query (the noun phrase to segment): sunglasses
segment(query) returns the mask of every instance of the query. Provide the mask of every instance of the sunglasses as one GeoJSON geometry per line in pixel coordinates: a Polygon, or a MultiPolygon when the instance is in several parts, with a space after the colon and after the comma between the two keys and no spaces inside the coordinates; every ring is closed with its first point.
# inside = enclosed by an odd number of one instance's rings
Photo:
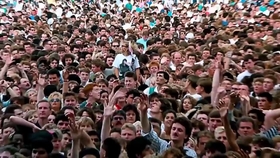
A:
{"type": "Polygon", "coordinates": [[[51,99],[50,102],[60,102],[60,99],[51,99]]]}

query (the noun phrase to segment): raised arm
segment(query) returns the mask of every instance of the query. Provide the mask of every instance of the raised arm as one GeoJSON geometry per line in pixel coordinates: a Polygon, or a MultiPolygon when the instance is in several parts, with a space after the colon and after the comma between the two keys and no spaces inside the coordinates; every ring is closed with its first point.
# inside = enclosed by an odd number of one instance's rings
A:
{"type": "Polygon", "coordinates": [[[274,126],[275,124],[275,120],[280,117],[280,109],[274,109],[276,110],[271,110],[270,112],[270,110],[266,113],[265,118],[264,125],[266,129],[268,129],[274,126]]]}
{"type": "Polygon", "coordinates": [[[38,90],[37,101],[38,101],[42,100],[45,96],[44,97],[44,92],[43,91],[45,86],[47,85],[46,78],[42,77],[42,75],[39,75],[38,82],[37,80],[38,86],[38,90]]]}
{"type": "Polygon", "coordinates": [[[233,151],[238,151],[240,150],[239,147],[236,142],[236,137],[232,130],[230,126],[230,123],[228,119],[228,109],[229,111],[228,106],[225,102],[220,100],[219,102],[219,106],[216,107],[219,109],[219,112],[224,126],[227,139],[230,146],[233,151]]]}
{"type": "Polygon", "coordinates": [[[103,118],[104,116],[103,120],[101,132],[101,142],[102,142],[107,138],[109,137],[111,125],[111,117],[115,110],[114,108],[114,104],[111,104],[107,105],[107,103],[104,103],[104,109],[103,118]]]}
{"type": "Polygon", "coordinates": [[[220,82],[221,65],[221,64],[218,60],[215,64],[215,71],[214,73],[212,85],[211,98],[214,98],[212,99],[211,100],[211,104],[214,105],[215,105],[215,97],[216,99],[218,94],[217,92],[220,82]]]}

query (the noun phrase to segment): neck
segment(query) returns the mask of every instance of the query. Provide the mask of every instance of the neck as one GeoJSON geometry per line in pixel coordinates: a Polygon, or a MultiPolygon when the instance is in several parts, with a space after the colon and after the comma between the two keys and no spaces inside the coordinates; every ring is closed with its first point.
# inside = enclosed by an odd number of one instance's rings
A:
{"type": "Polygon", "coordinates": [[[171,127],[169,127],[165,126],[164,132],[165,130],[166,135],[170,135],[171,131],[171,127]]]}
{"type": "Polygon", "coordinates": [[[196,90],[194,89],[190,86],[187,88],[188,93],[192,94],[190,95],[197,94],[196,90]]]}
{"type": "Polygon", "coordinates": [[[46,118],[41,118],[39,119],[38,120],[38,124],[42,127],[48,123],[48,119],[46,118]]]}
{"type": "Polygon", "coordinates": [[[162,121],[163,120],[161,114],[162,113],[158,113],[152,112],[150,111],[151,116],[154,118],[156,118],[162,121]]]}
{"type": "Polygon", "coordinates": [[[204,93],[200,94],[202,97],[203,98],[208,97],[210,95],[208,93],[202,92],[204,93]]]}

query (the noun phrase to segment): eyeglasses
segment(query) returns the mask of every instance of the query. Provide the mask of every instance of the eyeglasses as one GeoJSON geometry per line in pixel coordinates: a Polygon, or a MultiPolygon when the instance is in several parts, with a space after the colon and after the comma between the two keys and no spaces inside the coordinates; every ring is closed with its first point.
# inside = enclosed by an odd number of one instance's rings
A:
{"type": "Polygon", "coordinates": [[[42,150],[38,150],[34,149],[33,148],[32,153],[42,155],[46,153],[46,151],[42,150]]]}
{"type": "Polygon", "coordinates": [[[119,45],[112,45],[112,47],[119,47],[119,45]]]}
{"type": "Polygon", "coordinates": [[[114,117],[113,120],[123,120],[125,118],[121,117],[114,117]]]}
{"type": "Polygon", "coordinates": [[[60,99],[51,99],[50,102],[60,102],[60,99]]]}

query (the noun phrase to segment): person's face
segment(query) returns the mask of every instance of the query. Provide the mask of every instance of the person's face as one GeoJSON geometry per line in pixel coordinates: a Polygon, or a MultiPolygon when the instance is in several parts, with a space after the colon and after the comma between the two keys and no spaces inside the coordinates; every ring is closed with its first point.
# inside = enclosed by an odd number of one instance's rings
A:
{"type": "Polygon", "coordinates": [[[154,62],[155,62],[159,63],[160,61],[160,56],[153,56],[151,60],[154,62]]]}
{"type": "Polygon", "coordinates": [[[161,84],[161,85],[165,83],[166,81],[163,74],[161,73],[157,73],[156,78],[156,82],[157,84],[161,84]]]}
{"type": "Polygon", "coordinates": [[[58,67],[58,61],[56,60],[52,60],[50,64],[51,69],[52,68],[54,68],[58,67]]]}
{"type": "Polygon", "coordinates": [[[23,118],[23,113],[22,109],[15,109],[14,111],[14,115],[19,117],[23,118]]]}
{"type": "Polygon", "coordinates": [[[191,99],[186,99],[183,101],[183,105],[182,105],[184,110],[186,111],[186,112],[192,108],[192,104],[190,100],[191,99]]]}
{"type": "Polygon", "coordinates": [[[174,54],[174,59],[173,60],[175,65],[177,65],[181,63],[182,62],[182,58],[181,54],[177,53],[174,54]]]}
{"type": "Polygon", "coordinates": [[[19,88],[20,87],[14,86],[12,88],[15,93],[19,96],[21,95],[21,92],[19,88]]]}
{"type": "Polygon", "coordinates": [[[195,60],[195,56],[188,56],[187,60],[188,64],[189,64],[193,65],[196,61],[195,60]]]}
{"type": "Polygon", "coordinates": [[[108,102],[108,97],[109,97],[108,93],[105,92],[100,95],[100,99],[104,104],[104,102],[108,102]]]}
{"type": "Polygon", "coordinates": [[[112,66],[114,59],[115,58],[107,58],[106,63],[107,64],[110,66],[112,66]]]}
{"type": "Polygon", "coordinates": [[[202,52],[202,57],[204,60],[208,59],[210,55],[210,51],[206,51],[206,50],[202,52]]]}
{"type": "Polygon", "coordinates": [[[261,82],[254,82],[253,85],[253,91],[258,94],[259,93],[263,92],[263,83],[261,82]]]}
{"type": "Polygon", "coordinates": [[[68,129],[69,123],[68,121],[59,120],[57,124],[58,129],[63,130],[64,130],[68,129]]]}
{"type": "Polygon", "coordinates": [[[48,118],[48,123],[52,123],[53,125],[55,118],[55,116],[53,115],[49,115],[48,118]]]}
{"type": "Polygon", "coordinates": [[[93,129],[91,125],[89,123],[85,123],[80,125],[80,130],[89,131],[91,131],[93,129]]]}
{"type": "Polygon", "coordinates": [[[164,125],[167,127],[171,127],[172,124],[175,118],[174,114],[173,113],[169,113],[165,116],[164,121],[164,125]]]}
{"type": "Polygon", "coordinates": [[[55,95],[57,96],[53,96],[53,98],[49,100],[51,104],[53,110],[55,111],[59,111],[61,107],[61,101],[59,97],[60,96],[55,95]]]}
{"type": "Polygon", "coordinates": [[[121,132],[121,138],[122,138],[127,141],[130,141],[136,137],[136,133],[130,129],[126,128],[124,129],[122,129],[121,132]]]}
{"type": "Polygon", "coordinates": [[[136,88],[136,81],[131,77],[125,77],[125,81],[123,82],[125,82],[125,86],[127,89],[131,89],[136,88]]]}
{"type": "Polygon", "coordinates": [[[134,123],[136,120],[136,115],[134,111],[130,110],[131,111],[127,111],[126,114],[126,122],[129,123],[134,123]]]}
{"type": "Polygon", "coordinates": [[[36,148],[38,149],[33,149],[32,152],[32,158],[48,158],[48,154],[45,149],[41,148],[36,148]]]}
{"type": "Polygon", "coordinates": [[[72,58],[66,58],[65,61],[65,65],[68,66],[73,62],[72,58]]]}
{"type": "Polygon", "coordinates": [[[197,116],[197,120],[198,120],[205,124],[205,126],[208,126],[208,116],[205,114],[198,114],[197,116]]]}
{"type": "Polygon", "coordinates": [[[171,128],[171,132],[170,137],[172,141],[182,141],[186,139],[187,137],[185,133],[185,129],[186,131],[185,127],[178,123],[173,123],[171,128]]]}
{"type": "Polygon", "coordinates": [[[199,150],[202,151],[204,151],[205,146],[208,141],[210,141],[210,138],[205,136],[201,136],[203,137],[198,138],[198,145],[197,145],[199,150]]]}
{"type": "Polygon", "coordinates": [[[115,115],[112,119],[113,119],[112,122],[113,127],[117,128],[121,128],[121,127],[125,122],[125,120],[123,116],[119,115],[115,115]]]}
{"type": "Polygon", "coordinates": [[[255,132],[253,128],[253,123],[249,122],[240,122],[240,124],[238,130],[238,134],[242,136],[250,136],[255,134],[255,132]]]}
{"type": "Polygon", "coordinates": [[[229,146],[227,139],[226,134],[225,132],[220,132],[222,133],[218,133],[215,135],[215,139],[220,141],[223,142],[226,147],[230,147],[229,146]]]}
{"type": "Polygon", "coordinates": [[[155,65],[153,66],[151,66],[150,69],[149,69],[151,74],[155,74],[159,71],[159,67],[155,65]]]}
{"type": "Polygon", "coordinates": [[[76,107],[77,105],[77,101],[75,97],[76,96],[68,96],[66,97],[65,97],[64,101],[64,105],[67,106],[71,106],[76,107]]]}
{"type": "Polygon", "coordinates": [[[24,78],[23,77],[20,81],[21,83],[20,87],[24,89],[28,89],[32,86],[31,85],[28,79],[24,78]]]}
{"type": "Polygon", "coordinates": [[[244,61],[244,65],[247,70],[252,70],[254,66],[254,63],[251,59],[247,61],[244,61]]]}
{"type": "Polygon", "coordinates": [[[29,122],[36,123],[38,120],[38,115],[35,113],[29,117],[28,120],[29,122]]]}
{"type": "Polygon", "coordinates": [[[191,149],[195,150],[196,145],[195,144],[194,142],[189,140],[190,141],[188,141],[186,146],[191,149]]]}
{"type": "Polygon", "coordinates": [[[66,134],[63,134],[62,138],[61,143],[62,148],[65,148],[67,144],[70,144],[71,142],[71,138],[69,134],[68,133],[64,133],[66,134]]]}
{"type": "Polygon", "coordinates": [[[249,89],[247,85],[240,85],[239,88],[239,94],[242,95],[248,96],[249,94],[249,89]]]}
{"type": "Polygon", "coordinates": [[[91,69],[93,73],[99,72],[100,71],[100,67],[96,66],[97,65],[92,65],[92,69],[91,69]]]}
{"type": "Polygon", "coordinates": [[[209,121],[209,125],[210,131],[213,131],[217,128],[215,127],[222,126],[222,123],[221,118],[210,118],[209,121]]]}
{"type": "Polygon", "coordinates": [[[267,99],[266,97],[258,97],[258,108],[264,110],[269,110],[270,108],[270,104],[267,99]]]}
{"type": "Polygon", "coordinates": [[[51,113],[51,111],[50,104],[46,102],[42,102],[38,104],[37,107],[38,117],[41,118],[48,118],[48,117],[51,113]]]}
{"type": "Polygon", "coordinates": [[[269,92],[274,88],[274,84],[272,79],[268,78],[265,78],[263,83],[263,87],[264,91],[269,92]]]}
{"type": "Polygon", "coordinates": [[[57,85],[59,82],[59,77],[55,74],[50,74],[48,77],[48,79],[51,85],[57,85]]]}
{"type": "Polygon", "coordinates": [[[83,82],[87,82],[89,79],[89,73],[85,72],[81,72],[80,76],[82,81],[83,82]]]}
{"type": "Polygon", "coordinates": [[[224,86],[226,91],[230,91],[231,89],[232,83],[230,81],[226,80],[223,81],[221,86],[222,86],[223,88],[224,86]]]}
{"type": "Polygon", "coordinates": [[[151,109],[150,107],[151,112],[155,113],[159,113],[160,111],[160,107],[161,103],[158,98],[152,98],[150,101],[151,109]]]}

